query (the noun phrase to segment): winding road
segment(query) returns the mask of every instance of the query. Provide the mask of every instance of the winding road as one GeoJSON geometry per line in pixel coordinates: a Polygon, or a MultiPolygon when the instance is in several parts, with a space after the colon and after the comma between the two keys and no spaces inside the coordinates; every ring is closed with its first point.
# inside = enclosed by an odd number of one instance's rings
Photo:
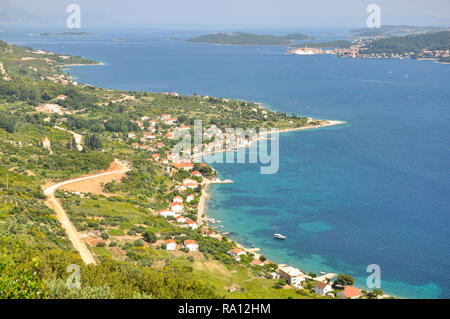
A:
{"type": "Polygon", "coordinates": [[[131,169],[125,164],[117,160],[115,162],[118,168],[105,172],[68,180],[50,186],[44,189],[44,193],[48,198],[45,203],[49,207],[55,211],[57,218],[66,232],[75,249],[78,251],[82,259],[85,264],[96,264],[95,258],[84,242],[81,238],[80,234],[70,220],[66,212],[59,201],[54,195],[54,192],[59,188],[69,184],[102,177],[107,175],[120,174],[124,174],[131,169]]]}

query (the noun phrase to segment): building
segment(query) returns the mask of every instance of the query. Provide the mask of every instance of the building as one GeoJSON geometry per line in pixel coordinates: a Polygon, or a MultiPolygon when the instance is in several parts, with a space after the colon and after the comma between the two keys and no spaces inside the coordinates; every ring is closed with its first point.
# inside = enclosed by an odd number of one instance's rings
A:
{"type": "Polygon", "coordinates": [[[51,113],[64,114],[64,110],[57,104],[53,104],[47,103],[43,105],[35,107],[35,110],[38,112],[51,113]]]}
{"type": "Polygon", "coordinates": [[[176,190],[180,192],[183,192],[187,190],[187,189],[186,185],[182,184],[180,184],[174,188],[176,189],[176,190]]]}
{"type": "Polygon", "coordinates": [[[199,247],[195,240],[185,240],[184,243],[184,247],[188,249],[189,249],[190,252],[197,251],[198,251],[199,247]]]}
{"type": "Polygon", "coordinates": [[[265,263],[257,259],[254,259],[251,263],[252,265],[257,266],[264,266],[265,264],[265,263]]]}
{"type": "Polygon", "coordinates": [[[159,211],[158,210],[158,214],[164,217],[173,216],[176,214],[171,210],[169,209],[164,209],[159,211]]]}
{"type": "Polygon", "coordinates": [[[186,217],[179,215],[181,216],[177,216],[176,219],[176,221],[180,223],[185,223],[188,219],[186,217]]]}
{"type": "Polygon", "coordinates": [[[198,228],[198,224],[194,221],[189,219],[186,222],[186,223],[188,226],[189,227],[194,230],[198,228]]]}
{"type": "Polygon", "coordinates": [[[187,196],[186,201],[188,203],[192,202],[195,198],[195,196],[191,194],[187,196]]]}
{"type": "Polygon", "coordinates": [[[238,261],[240,261],[240,256],[242,255],[246,255],[246,253],[243,249],[239,248],[234,248],[234,249],[230,251],[230,255],[231,255],[238,261]]]}
{"type": "Polygon", "coordinates": [[[198,177],[202,177],[202,174],[198,171],[193,171],[192,174],[193,176],[198,177]]]}
{"type": "Polygon", "coordinates": [[[51,147],[51,143],[50,141],[46,136],[41,142],[42,147],[48,149],[52,148],[51,147]]]}
{"type": "Polygon", "coordinates": [[[177,246],[176,242],[172,239],[169,239],[165,241],[166,246],[166,250],[168,250],[172,251],[176,250],[176,246],[177,246]]]}
{"type": "Polygon", "coordinates": [[[291,266],[285,266],[279,268],[278,271],[281,277],[285,279],[289,285],[293,286],[297,288],[301,287],[302,282],[306,279],[303,273],[298,269],[291,266]]]}
{"type": "Polygon", "coordinates": [[[323,296],[325,296],[327,293],[332,291],[332,287],[327,283],[326,282],[322,282],[318,281],[315,286],[315,290],[314,290],[316,294],[323,296]]]}
{"type": "Polygon", "coordinates": [[[180,169],[182,169],[187,171],[191,171],[194,167],[195,166],[191,163],[174,163],[172,164],[175,168],[180,169]]]}
{"type": "Polygon", "coordinates": [[[183,204],[179,202],[172,202],[171,204],[171,208],[173,212],[178,213],[183,211],[183,204]]]}
{"type": "Polygon", "coordinates": [[[337,297],[344,299],[349,298],[354,299],[358,298],[363,295],[362,294],[360,290],[358,288],[350,286],[346,286],[343,291],[339,291],[337,294],[337,297]]]}
{"type": "Polygon", "coordinates": [[[173,200],[174,204],[175,202],[182,203],[183,203],[183,198],[180,196],[175,196],[173,200]]]}

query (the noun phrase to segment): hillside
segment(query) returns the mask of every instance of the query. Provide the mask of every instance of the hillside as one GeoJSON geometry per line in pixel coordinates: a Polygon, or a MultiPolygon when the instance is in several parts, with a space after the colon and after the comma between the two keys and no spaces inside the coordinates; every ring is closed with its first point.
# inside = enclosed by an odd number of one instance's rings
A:
{"type": "MultiPolygon", "coordinates": [[[[191,170],[186,170],[170,152],[178,140],[170,137],[174,132],[191,127],[194,119],[201,119],[206,126],[215,125],[218,129],[259,127],[287,129],[320,126],[325,121],[314,121],[267,110],[252,102],[201,96],[181,96],[177,94],[111,90],[76,83],[63,70],[65,65],[76,63],[96,64],[95,61],[0,42],[0,271],[0,298],[311,298],[319,297],[311,291],[315,281],[309,279],[304,290],[289,286],[280,290],[285,283],[270,278],[270,273],[279,266],[248,250],[238,259],[229,254],[238,244],[199,221],[199,203],[206,181],[216,179],[216,172],[206,164],[195,163],[191,170]],[[69,239],[59,217],[47,205],[44,189],[54,183],[107,170],[115,160],[127,163],[130,169],[121,180],[105,180],[91,187],[77,185],[56,190],[55,196],[96,261],[95,265],[85,265],[69,239]],[[83,278],[82,290],[71,290],[65,286],[69,264],[80,265],[83,278]],[[169,207],[175,207],[175,199],[183,202],[182,220],[163,214],[169,207]],[[186,241],[195,241],[199,249],[192,251],[186,247],[186,241]],[[166,250],[170,240],[175,243],[175,250],[166,250]],[[77,135],[82,136],[82,149],[78,148],[77,135]]],[[[208,138],[202,146],[206,149],[215,142],[208,138]]]]}

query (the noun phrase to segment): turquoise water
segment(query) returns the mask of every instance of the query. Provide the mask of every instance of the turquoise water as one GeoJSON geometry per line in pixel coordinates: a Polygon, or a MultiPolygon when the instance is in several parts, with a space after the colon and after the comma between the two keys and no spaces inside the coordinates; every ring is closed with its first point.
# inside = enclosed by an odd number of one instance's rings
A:
{"type": "Polygon", "coordinates": [[[404,297],[450,298],[450,233],[449,229],[450,151],[449,145],[450,95],[450,66],[423,61],[393,60],[340,59],[333,56],[286,56],[286,47],[235,47],[167,41],[168,36],[187,37],[184,33],[99,33],[97,37],[71,38],[28,38],[23,31],[1,33],[2,39],[39,48],[85,56],[105,62],[106,66],[70,68],[69,72],[84,82],[108,88],[157,91],[175,91],[185,94],[197,93],[215,96],[238,98],[261,102],[273,109],[321,118],[347,121],[341,126],[282,134],[280,140],[280,171],[274,175],[260,175],[258,165],[242,164],[215,164],[222,178],[231,178],[235,184],[212,185],[213,195],[208,203],[208,215],[223,221],[223,230],[231,232],[231,237],[246,245],[259,247],[270,260],[291,264],[309,271],[327,271],[348,273],[355,276],[359,286],[365,287],[366,265],[377,264],[381,267],[381,287],[385,292],[404,297]],[[282,241],[272,239],[274,232],[284,233],[289,239],[282,241]],[[126,38],[124,43],[111,42],[116,37],[126,38]]]}

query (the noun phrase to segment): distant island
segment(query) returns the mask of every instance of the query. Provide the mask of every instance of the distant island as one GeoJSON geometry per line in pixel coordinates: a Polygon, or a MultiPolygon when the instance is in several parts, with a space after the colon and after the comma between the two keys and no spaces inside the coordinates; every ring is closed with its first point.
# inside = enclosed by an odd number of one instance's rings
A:
{"type": "Polygon", "coordinates": [[[86,32],[63,32],[59,33],[39,33],[38,36],[93,36],[94,34],[86,32]]]}
{"type": "Polygon", "coordinates": [[[238,32],[236,33],[217,33],[204,35],[188,39],[187,42],[207,43],[227,45],[290,45],[297,41],[310,40],[314,40],[315,38],[307,35],[295,33],[283,36],[267,35],[262,35],[238,32]]]}
{"type": "Polygon", "coordinates": [[[313,54],[335,54],[340,57],[365,58],[406,58],[422,60],[429,60],[446,63],[450,63],[450,31],[440,31],[442,32],[426,33],[414,35],[400,36],[376,39],[360,39],[359,41],[351,42],[345,40],[341,40],[319,43],[305,43],[293,46],[287,53],[292,54],[304,55],[313,54]]]}

